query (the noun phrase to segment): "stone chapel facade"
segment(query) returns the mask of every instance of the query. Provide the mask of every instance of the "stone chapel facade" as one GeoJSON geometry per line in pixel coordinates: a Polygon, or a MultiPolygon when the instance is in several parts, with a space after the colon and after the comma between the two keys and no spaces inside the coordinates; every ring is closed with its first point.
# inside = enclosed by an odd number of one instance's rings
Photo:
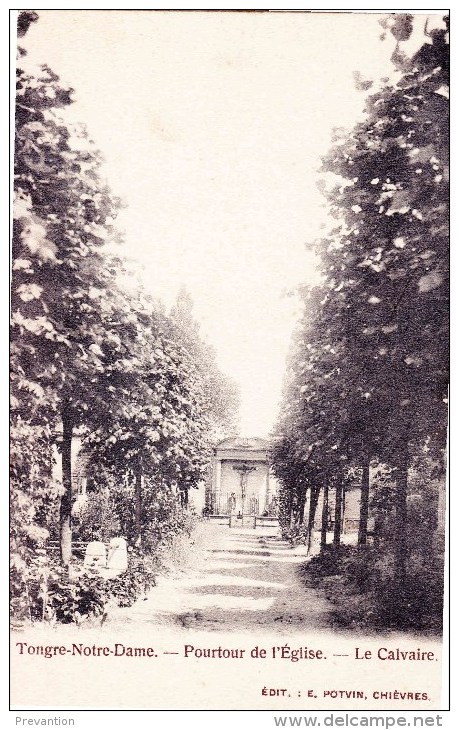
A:
{"type": "Polygon", "coordinates": [[[207,487],[206,504],[208,513],[212,515],[251,515],[277,517],[278,484],[270,469],[268,458],[269,443],[264,439],[256,437],[252,438],[226,438],[215,446],[211,474],[207,487]]]}

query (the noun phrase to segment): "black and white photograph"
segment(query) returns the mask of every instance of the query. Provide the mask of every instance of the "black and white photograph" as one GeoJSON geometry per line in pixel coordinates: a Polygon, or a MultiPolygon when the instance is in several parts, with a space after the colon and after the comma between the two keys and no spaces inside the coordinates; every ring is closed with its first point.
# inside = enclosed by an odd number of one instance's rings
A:
{"type": "Polygon", "coordinates": [[[18,710],[247,710],[284,712],[410,711],[434,713],[449,708],[445,561],[448,529],[449,247],[449,10],[39,10],[12,10],[11,42],[16,58],[10,298],[10,637],[11,706],[18,710]]]}

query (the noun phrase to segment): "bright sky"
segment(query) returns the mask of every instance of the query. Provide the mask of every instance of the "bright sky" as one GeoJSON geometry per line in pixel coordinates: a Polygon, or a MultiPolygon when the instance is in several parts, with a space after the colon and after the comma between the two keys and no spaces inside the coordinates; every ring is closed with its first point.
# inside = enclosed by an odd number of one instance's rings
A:
{"type": "Polygon", "coordinates": [[[242,394],[241,434],[266,436],[275,421],[289,339],[298,313],[298,299],[284,295],[300,283],[317,281],[313,259],[304,246],[320,234],[320,223],[325,221],[321,197],[315,186],[320,157],[329,147],[333,126],[352,126],[363,106],[363,95],[354,89],[352,71],[359,70],[364,77],[378,78],[389,73],[392,43],[379,41],[378,15],[339,13],[280,13],[270,14],[110,11],[39,11],[40,18],[23,41],[29,52],[27,62],[46,63],[76,91],[71,117],[84,123],[106,160],[105,173],[113,192],[121,196],[128,206],[118,220],[125,233],[125,252],[135,260],[148,290],[170,307],[183,283],[194,300],[196,317],[207,340],[216,347],[220,367],[238,383],[242,394]]]}

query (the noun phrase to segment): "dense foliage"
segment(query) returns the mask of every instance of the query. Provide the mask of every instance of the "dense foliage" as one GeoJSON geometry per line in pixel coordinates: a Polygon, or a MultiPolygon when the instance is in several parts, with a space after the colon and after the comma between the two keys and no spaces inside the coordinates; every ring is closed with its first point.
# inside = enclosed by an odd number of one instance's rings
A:
{"type": "MultiPolygon", "coordinates": [[[[447,21],[427,34],[424,46],[410,59],[400,49],[411,33],[412,21],[410,15],[384,21],[398,42],[393,58],[399,70],[397,84],[386,80],[367,100],[364,118],[351,131],[337,130],[333,147],[323,161],[322,189],[337,224],[315,245],[323,274],[321,286],[303,289],[303,316],[295,333],[281,411],[274,438],[273,467],[283,486],[284,530],[300,530],[308,494],[310,508],[306,533],[310,539],[320,490],[326,504],[329,488],[334,502],[334,547],[339,549],[346,478],[358,475],[361,482],[359,552],[366,551],[369,514],[377,515],[376,506],[371,504],[371,493],[379,489],[378,464],[384,466],[386,490],[385,522],[390,538],[378,544],[389,560],[385,579],[395,581],[405,596],[412,590],[413,566],[417,560],[408,534],[420,520],[409,507],[410,494],[416,491],[426,511],[429,498],[436,514],[436,497],[429,488],[433,478],[426,476],[425,460],[434,465],[436,479],[444,479],[444,450],[446,445],[448,366],[448,47],[447,21]]],[[[322,550],[326,549],[328,510],[322,509],[322,550]]],[[[382,522],[376,520],[375,541],[382,522]]],[[[426,551],[432,547],[432,538],[424,545],[426,551]]],[[[436,525],[429,526],[431,536],[436,525]]]]}
{"type": "MultiPolygon", "coordinates": [[[[197,487],[206,474],[214,434],[231,429],[237,402],[235,389],[219,371],[214,357],[201,338],[191,315],[191,302],[183,292],[170,315],[162,305],[140,291],[130,295],[118,283],[126,264],[112,253],[115,242],[121,243],[114,222],[120,205],[100,176],[101,157],[83,127],[71,128],[59,115],[72,101],[72,90],[62,85],[54,72],[45,65],[35,72],[25,71],[18,62],[14,180],[15,188],[14,223],[12,243],[11,338],[11,512],[12,608],[26,601],[32,617],[37,601],[29,595],[46,583],[49,596],[54,595],[50,579],[40,580],[41,561],[55,574],[54,585],[68,584],[66,610],[53,609],[56,618],[82,613],[81,605],[87,606],[85,577],[71,580],[73,523],[76,519],[80,540],[107,539],[119,531],[149,554],[191,525],[187,510],[189,488],[197,487]],[[76,507],[72,470],[75,432],[81,437],[92,492],[100,506],[106,505],[105,517],[96,510],[94,502],[76,507]],[[50,534],[60,541],[60,568],[47,552],[50,534]],[[59,454],[60,470],[55,470],[55,453],[59,454]],[[185,298],[187,320],[182,318],[185,298]]],[[[19,15],[19,36],[23,37],[38,15],[27,10],[19,15]]],[[[95,596],[91,614],[101,602],[95,596]]],[[[66,596],[65,586],[56,595],[66,596]]]]}

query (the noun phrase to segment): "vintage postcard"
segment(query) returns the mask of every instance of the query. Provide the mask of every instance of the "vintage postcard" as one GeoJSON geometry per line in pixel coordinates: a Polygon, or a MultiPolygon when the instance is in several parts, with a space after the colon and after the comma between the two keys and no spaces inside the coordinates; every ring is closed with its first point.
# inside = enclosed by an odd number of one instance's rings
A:
{"type": "Polygon", "coordinates": [[[23,10],[16,12],[13,43],[17,48],[11,300],[11,707],[20,710],[267,710],[281,712],[418,711],[448,710],[448,625],[444,618],[444,577],[447,488],[449,216],[449,19],[447,11],[321,11],[23,10]]]}

